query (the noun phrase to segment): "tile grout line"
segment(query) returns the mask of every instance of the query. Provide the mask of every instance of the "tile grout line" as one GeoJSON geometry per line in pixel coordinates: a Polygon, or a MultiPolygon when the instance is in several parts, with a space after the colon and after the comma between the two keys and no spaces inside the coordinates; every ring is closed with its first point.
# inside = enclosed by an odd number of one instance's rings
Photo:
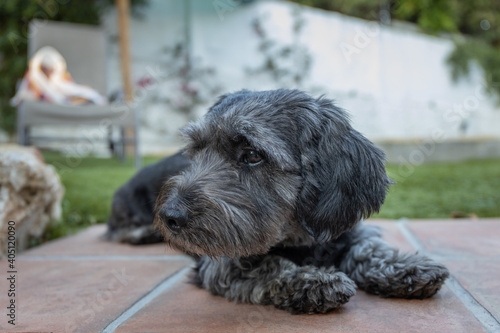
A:
{"type": "MultiPolygon", "coordinates": [[[[474,316],[482,325],[486,331],[492,333],[500,331],[500,322],[484,307],[470,294],[468,290],[463,287],[458,280],[454,278],[451,274],[445,282],[445,284],[474,316]]],[[[408,219],[404,218],[396,221],[396,225],[405,238],[415,250],[422,254],[427,254],[423,244],[420,241],[412,232],[408,227],[407,224],[408,219]]]]}
{"type": "Polygon", "coordinates": [[[130,307],[126,310],[117,318],[107,326],[100,332],[104,333],[108,333],[113,332],[122,324],[142,309],[149,304],[157,297],[164,292],[170,289],[180,281],[192,267],[191,266],[183,268],[167,278],[158,285],[151,290],[148,294],[141,298],[130,307]]]}

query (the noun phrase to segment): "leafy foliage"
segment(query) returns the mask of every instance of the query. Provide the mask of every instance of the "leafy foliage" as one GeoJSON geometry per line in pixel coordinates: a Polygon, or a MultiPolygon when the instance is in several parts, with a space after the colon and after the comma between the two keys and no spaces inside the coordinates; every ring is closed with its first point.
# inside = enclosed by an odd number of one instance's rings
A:
{"type": "MultiPolygon", "coordinates": [[[[9,105],[10,98],[15,94],[16,84],[22,77],[26,69],[27,63],[27,53],[28,31],[29,22],[33,19],[60,21],[96,25],[100,23],[101,14],[115,2],[111,0],[88,0],[84,1],[72,0],[1,0],[0,5],[0,128],[11,134],[15,131],[15,109],[9,105]]],[[[138,8],[147,4],[147,0],[132,0],[132,7],[136,13],[138,8]]]]}
{"type": "Polygon", "coordinates": [[[496,93],[498,102],[500,102],[500,47],[494,47],[481,40],[471,39],[464,42],[457,43],[455,48],[448,58],[448,62],[452,68],[452,76],[454,80],[459,80],[460,78],[467,77],[471,69],[473,60],[482,67],[485,73],[485,82],[489,93],[496,93]]]}
{"type": "Polygon", "coordinates": [[[431,32],[439,32],[443,31],[452,32],[458,31],[459,12],[460,6],[458,6],[461,0],[400,0],[396,1],[378,0],[295,0],[291,1],[314,7],[322,8],[326,10],[335,11],[369,20],[378,20],[382,11],[389,11],[392,18],[417,23],[424,31],[431,32]]]}

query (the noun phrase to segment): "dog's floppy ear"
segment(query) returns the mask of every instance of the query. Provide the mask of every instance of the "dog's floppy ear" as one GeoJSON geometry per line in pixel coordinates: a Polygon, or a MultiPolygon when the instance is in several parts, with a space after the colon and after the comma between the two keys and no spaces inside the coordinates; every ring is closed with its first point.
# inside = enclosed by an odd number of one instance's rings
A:
{"type": "Polygon", "coordinates": [[[353,227],[359,221],[378,211],[385,198],[388,186],[392,183],[386,174],[384,165],[385,157],[384,153],[371,142],[350,126],[348,118],[345,112],[337,107],[329,100],[320,98],[315,101],[315,107],[311,107],[308,112],[301,116],[299,130],[299,147],[301,155],[301,161],[303,185],[299,195],[298,217],[301,223],[318,241],[323,242],[336,238],[353,227]]]}

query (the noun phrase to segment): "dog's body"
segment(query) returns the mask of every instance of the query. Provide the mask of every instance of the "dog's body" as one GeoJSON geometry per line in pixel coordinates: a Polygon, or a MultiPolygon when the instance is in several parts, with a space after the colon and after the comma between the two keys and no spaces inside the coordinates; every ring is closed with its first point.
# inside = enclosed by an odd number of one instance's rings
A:
{"type": "Polygon", "coordinates": [[[155,212],[155,225],[162,233],[169,244],[190,254],[199,255],[195,281],[203,288],[232,300],[262,304],[271,304],[294,313],[324,313],[337,308],[354,295],[356,286],[372,293],[388,297],[425,298],[435,294],[449,274],[446,268],[424,256],[402,254],[382,240],[377,229],[359,222],[380,209],[391,181],[385,174],[384,154],[363,136],[351,128],[345,112],[326,99],[314,99],[294,89],[262,92],[242,91],[221,97],[202,120],[187,127],[183,132],[189,141],[184,154],[191,160],[189,166],[183,165],[182,172],[166,181],[157,200],[155,212]]]}

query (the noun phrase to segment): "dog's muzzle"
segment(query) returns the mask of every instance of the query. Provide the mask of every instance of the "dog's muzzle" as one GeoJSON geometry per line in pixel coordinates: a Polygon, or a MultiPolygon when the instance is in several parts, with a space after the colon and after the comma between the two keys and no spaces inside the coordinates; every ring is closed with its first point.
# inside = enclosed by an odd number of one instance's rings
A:
{"type": "Polygon", "coordinates": [[[177,199],[167,203],[163,205],[159,212],[159,216],[162,222],[165,226],[167,228],[172,232],[178,232],[186,226],[188,222],[188,215],[186,209],[181,207],[177,202],[177,199]]]}

